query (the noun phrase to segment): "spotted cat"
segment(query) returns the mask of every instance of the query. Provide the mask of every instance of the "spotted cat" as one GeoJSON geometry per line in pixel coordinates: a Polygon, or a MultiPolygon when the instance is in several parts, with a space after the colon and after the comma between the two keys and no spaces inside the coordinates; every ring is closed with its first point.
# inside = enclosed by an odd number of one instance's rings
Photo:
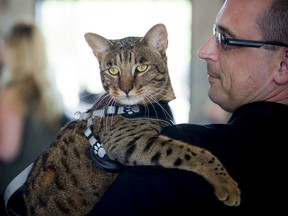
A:
{"type": "Polygon", "coordinates": [[[86,215],[100,199],[118,175],[117,171],[128,166],[142,165],[151,166],[161,166],[169,168],[176,168],[197,173],[202,176],[213,185],[217,198],[228,206],[240,205],[240,191],[236,182],[232,179],[219,160],[208,151],[195,146],[160,135],[162,129],[173,123],[172,114],[167,103],[175,98],[168,72],[166,51],[168,44],[168,34],[164,24],[156,24],[142,37],[128,37],[116,40],[109,40],[99,35],[92,33],[85,33],[85,39],[92,50],[99,63],[102,84],[105,92],[87,112],[77,114],[77,118],[67,124],[59,133],[57,137],[53,142],[36,160],[26,182],[24,196],[27,209],[27,215],[70,215],[86,215]]]}

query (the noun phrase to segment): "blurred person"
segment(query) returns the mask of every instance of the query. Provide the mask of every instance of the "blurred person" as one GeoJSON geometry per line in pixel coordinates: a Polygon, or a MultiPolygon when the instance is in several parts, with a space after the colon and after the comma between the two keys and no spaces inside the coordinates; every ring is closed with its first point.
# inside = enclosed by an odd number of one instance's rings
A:
{"type": "Polygon", "coordinates": [[[3,68],[1,76],[0,107],[0,171],[1,179],[0,183],[1,195],[1,205],[3,209],[3,196],[5,189],[9,183],[15,176],[32,162],[40,153],[54,138],[57,132],[64,124],[68,120],[62,98],[55,85],[49,70],[45,47],[45,39],[39,27],[33,21],[21,21],[13,24],[4,37],[4,46],[2,52],[4,60],[3,68]]]}
{"type": "Polygon", "coordinates": [[[2,37],[0,35],[0,75],[1,77],[4,61],[4,56],[3,52],[4,48],[3,49],[4,45],[4,41],[2,37]]]}

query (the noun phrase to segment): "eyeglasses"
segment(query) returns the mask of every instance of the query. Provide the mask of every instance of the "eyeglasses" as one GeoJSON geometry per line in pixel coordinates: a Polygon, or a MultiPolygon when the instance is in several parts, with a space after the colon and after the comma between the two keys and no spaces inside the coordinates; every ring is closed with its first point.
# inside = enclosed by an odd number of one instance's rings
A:
{"type": "Polygon", "coordinates": [[[288,44],[283,43],[275,41],[263,41],[249,40],[245,40],[228,38],[220,32],[217,30],[217,26],[215,23],[213,26],[213,35],[216,36],[216,37],[218,41],[222,46],[225,50],[227,50],[227,46],[232,45],[230,46],[235,46],[250,47],[259,48],[265,45],[279,46],[288,47],[288,44]]]}

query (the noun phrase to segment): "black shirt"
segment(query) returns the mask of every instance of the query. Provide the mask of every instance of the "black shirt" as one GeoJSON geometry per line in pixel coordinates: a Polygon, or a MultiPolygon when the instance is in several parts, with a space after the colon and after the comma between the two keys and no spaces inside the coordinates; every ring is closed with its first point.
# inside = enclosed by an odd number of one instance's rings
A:
{"type": "Polygon", "coordinates": [[[181,124],[167,127],[161,134],[205,148],[217,156],[230,174],[238,183],[241,193],[241,204],[236,207],[229,207],[218,200],[214,194],[214,189],[203,177],[191,172],[159,167],[128,167],[118,175],[117,179],[105,194],[99,203],[95,206],[90,215],[149,215],[178,215],[184,212],[192,213],[197,212],[203,213],[207,212],[237,214],[262,212],[266,210],[274,213],[281,212],[287,212],[285,197],[288,183],[286,175],[287,165],[287,154],[284,149],[287,142],[288,126],[288,106],[270,102],[255,102],[241,107],[235,111],[227,124],[196,125],[192,124],[181,124]]]}

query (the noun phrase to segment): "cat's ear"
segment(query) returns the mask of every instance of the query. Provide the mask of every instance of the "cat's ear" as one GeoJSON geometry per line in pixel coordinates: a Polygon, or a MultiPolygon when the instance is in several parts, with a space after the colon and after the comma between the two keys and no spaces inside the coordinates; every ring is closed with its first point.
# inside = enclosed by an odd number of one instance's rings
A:
{"type": "Polygon", "coordinates": [[[155,47],[161,54],[165,54],[166,50],[168,46],[168,34],[165,25],[160,23],[161,24],[157,24],[150,29],[143,38],[149,45],[155,47]]]}
{"type": "Polygon", "coordinates": [[[98,60],[99,61],[100,61],[104,53],[109,49],[112,44],[109,40],[101,36],[94,33],[88,33],[90,32],[86,33],[85,34],[84,36],[86,41],[92,50],[94,54],[98,60]]]}

